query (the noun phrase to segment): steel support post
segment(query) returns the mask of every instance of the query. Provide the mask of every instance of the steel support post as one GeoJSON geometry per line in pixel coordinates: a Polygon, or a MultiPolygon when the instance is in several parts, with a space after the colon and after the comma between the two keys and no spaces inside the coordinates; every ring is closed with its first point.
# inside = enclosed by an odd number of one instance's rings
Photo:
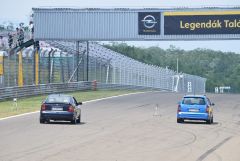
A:
{"type": "Polygon", "coordinates": [[[51,50],[48,54],[48,82],[50,85],[51,81],[51,52],[54,50],[51,50]]]}
{"type": "Polygon", "coordinates": [[[22,51],[21,49],[18,55],[18,86],[21,87],[23,86],[23,62],[22,58],[23,60],[22,55],[22,51]]]}
{"type": "Polygon", "coordinates": [[[36,49],[35,56],[35,85],[38,85],[39,83],[39,53],[38,49],[36,49]]]}
{"type": "MultiPolygon", "coordinates": [[[[77,41],[76,44],[76,61],[75,63],[75,61],[73,58],[74,63],[73,71],[75,69],[76,65],[75,64],[77,62],[78,64],[79,60],[79,56],[80,54],[79,43],[81,42],[77,41]]],[[[79,81],[79,68],[77,68],[76,75],[77,80],[76,78],[77,82],[79,81]]],[[[74,56],[72,57],[74,58],[74,56]]]]}
{"type": "Polygon", "coordinates": [[[65,81],[64,74],[64,64],[62,58],[63,60],[62,54],[62,50],[60,53],[60,59],[61,73],[61,80],[64,84],[65,81]]]}
{"type": "Polygon", "coordinates": [[[7,78],[8,84],[7,85],[9,88],[10,84],[10,71],[11,73],[10,64],[10,50],[9,48],[8,55],[8,75],[7,73],[8,77],[8,80],[7,78]]]}
{"type": "Polygon", "coordinates": [[[87,49],[86,50],[87,54],[87,58],[86,62],[87,60],[86,65],[87,63],[86,75],[87,79],[86,77],[87,81],[89,81],[89,41],[85,42],[87,43],[87,49]]]}

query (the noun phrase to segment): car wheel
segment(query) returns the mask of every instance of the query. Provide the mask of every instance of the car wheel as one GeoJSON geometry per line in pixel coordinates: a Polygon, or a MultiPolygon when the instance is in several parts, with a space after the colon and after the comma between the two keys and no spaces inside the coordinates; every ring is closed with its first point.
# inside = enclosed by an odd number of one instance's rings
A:
{"type": "Polygon", "coordinates": [[[81,123],[81,116],[80,114],[77,120],[77,123],[81,123]]]}
{"type": "Polygon", "coordinates": [[[183,119],[179,118],[177,118],[177,123],[183,123],[185,121],[183,119]]]}
{"type": "Polygon", "coordinates": [[[46,123],[45,122],[45,120],[44,119],[40,119],[40,124],[46,123]]]}
{"type": "Polygon", "coordinates": [[[207,124],[211,124],[212,123],[212,119],[211,118],[207,120],[206,121],[207,124]]]}
{"type": "Polygon", "coordinates": [[[74,119],[70,122],[73,124],[76,124],[77,122],[76,118],[72,118],[74,119]]]}

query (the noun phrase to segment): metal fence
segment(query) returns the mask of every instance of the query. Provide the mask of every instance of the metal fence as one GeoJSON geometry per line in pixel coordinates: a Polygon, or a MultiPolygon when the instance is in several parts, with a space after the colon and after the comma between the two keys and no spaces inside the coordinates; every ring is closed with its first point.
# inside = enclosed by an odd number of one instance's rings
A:
{"type": "Polygon", "coordinates": [[[23,53],[18,52],[11,55],[6,52],[3,57],[3,73],[0,77],[0,89],[1,87],[0,100],[6,94],[6,90],[1,90],[8,87],[24,86],[24,88],[29,88],[35,85],[39,86],[41,84],[47,86],[58,83],[63,84],[74,82],[82,82],[86,81],[90,82],[95,80],[99,83],[110,84],[118,84],[126,86],[141,87],[151,88],[177,92],[192,93],[205,93],[205,85],[206,79],[201,77],[182,73],[179,74],[172,70],[152,65],[142,63],[113,51],[93,42],[90,43],[86,42],[73,42],[53,41],[49,41],[47,47],[41,47],[40,51],[36,55],[36,50],[30,47],[21,51],[23,53]]]}
{"type": "Polygon", "coordinates": [[[138,86],[149,87],[158,89],[162,89],[171,91],[189,93],[205,93],[205,87],[206,79],[201,77],[187,74],[183,73],[178,73],[172,70],[165,68],[152,65],[145,64],[128,57],[120,54],[104,47],[96,43],[91,43],[87,44],[86,42],[79,43],[59,41],[51,41],[50,44],[64,51],[69,51],[69,49],[77,54],[78,47],[80,53],[83,53],[83,63],[88,62],[87,66],[82,65],[88,72],[87,76],[87,80],[96,80],[100,82],[118,84],[138,86]],[[87,59],[87,54],[89,56],[87,59]],[[100,66],[97,64],[100,63],[100,66]]]}

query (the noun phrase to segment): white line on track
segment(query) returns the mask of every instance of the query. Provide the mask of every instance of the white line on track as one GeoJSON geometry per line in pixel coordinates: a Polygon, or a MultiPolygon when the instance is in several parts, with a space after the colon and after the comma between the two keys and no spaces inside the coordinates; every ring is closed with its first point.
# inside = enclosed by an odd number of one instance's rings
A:
{"type": "MultiPolygon", "coordinates": [[[[151,92],[153,91],[148,91],[146,92],[139,92],[126,94],[115,96],[107,97],[99,99],[92,100],[83,102],[83,104],[95,102],[105,100],[119,97],[131,95],[144,93],[151,92]]],[[[26,113],[12,116],[7,117],[3,118],[0,118],[0,121],[9,119],[23,116],[34,114],[39,112],[39,109],[38,111],[26,113]]]]}

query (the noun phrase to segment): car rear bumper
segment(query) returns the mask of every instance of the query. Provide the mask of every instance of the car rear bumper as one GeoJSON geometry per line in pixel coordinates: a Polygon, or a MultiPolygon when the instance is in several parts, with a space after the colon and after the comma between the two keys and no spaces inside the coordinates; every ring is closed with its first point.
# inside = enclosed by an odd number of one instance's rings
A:
{"type": "Polygon", "coordinates": [[[72,121],[74,117],[74,113],[70,112],[61,111],[57,112],[47,111],[41,111],[40,114],[40,119],[47,120],[61,120],[68,121],[72,121]]]}
{"type": "Polygon", "coordinates": [[[180,112],[177,114],[177,118],[183,119],[196,120],[208,120],[209,118],[209,114],[207,113],[200,113],[186,112],[180,112]]]}

